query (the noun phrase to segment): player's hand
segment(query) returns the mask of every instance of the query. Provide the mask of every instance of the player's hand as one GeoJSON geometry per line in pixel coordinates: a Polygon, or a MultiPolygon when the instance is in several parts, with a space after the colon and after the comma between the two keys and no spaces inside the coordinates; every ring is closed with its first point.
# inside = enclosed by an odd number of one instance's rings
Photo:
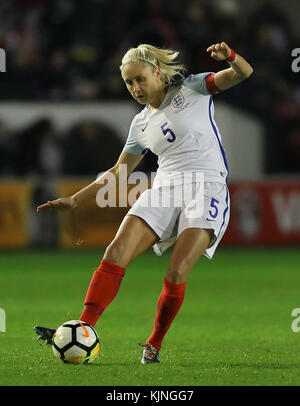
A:
{"type": "Polygon", "coordinates": [[[49,210],[54,209],[58,210],[67,209],[71,209],[76,207],[76,205],[74,201],[71,197],[66,197],[68,198],[60,198],[52,201],[48,201],[48,202],[37,207],[37,212],[44,210],[49,210]]]}
{"type": "Polygon", "coordinates": [[[231,54],[231,48],[224,42],[220,43],[214,44],[207,48],[207,52],[210,52],[213,59],[219,61],[226,60],[231,54]]]}

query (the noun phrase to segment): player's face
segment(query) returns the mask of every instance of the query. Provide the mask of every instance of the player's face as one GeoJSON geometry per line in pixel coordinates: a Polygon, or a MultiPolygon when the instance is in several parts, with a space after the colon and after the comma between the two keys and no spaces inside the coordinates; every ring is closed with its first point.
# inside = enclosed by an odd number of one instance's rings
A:
{"type": "Polygon", "coordinates": [[[161,79],[161,75],[159,69],[155,68],[153,70],[152,66],[147,63],[136,63],[133,62],[126,64],[122,70],[122,77],[128,89],[131,94],[139,103],[144,104],[152,104],[153,100],[155,100],[164,87],[161,79]]]}

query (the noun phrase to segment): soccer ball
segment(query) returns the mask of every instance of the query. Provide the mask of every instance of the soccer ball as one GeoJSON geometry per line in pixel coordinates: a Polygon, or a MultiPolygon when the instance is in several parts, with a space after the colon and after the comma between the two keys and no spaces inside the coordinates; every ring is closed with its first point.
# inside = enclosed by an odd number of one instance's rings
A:
{"type": "Polygon", "coordinates": [[[52,347],[54,355],[59,358],[65,363],[74,364],[87,364],[92,362],[98,355],[100,347],[99,339],[94,328],[87,323],[79,320],[71,320],[61,325],[56,331],[52,340],[52,347]]]}

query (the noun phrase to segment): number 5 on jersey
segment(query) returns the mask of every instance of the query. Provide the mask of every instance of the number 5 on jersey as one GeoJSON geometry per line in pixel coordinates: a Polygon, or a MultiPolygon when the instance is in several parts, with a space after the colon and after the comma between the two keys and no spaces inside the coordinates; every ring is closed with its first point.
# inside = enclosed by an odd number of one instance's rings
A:
{"type": "Polygon", "coordinates": [[[171,136],[171,138],[167,138],[167,141],[171,143],[175,141],[176,137],[174,133],[171,129],[167,127],[166,129],[166,127],[168,123],[166,121],[161,127],[161,129],[164,135],[170,134],[171,136]]]}

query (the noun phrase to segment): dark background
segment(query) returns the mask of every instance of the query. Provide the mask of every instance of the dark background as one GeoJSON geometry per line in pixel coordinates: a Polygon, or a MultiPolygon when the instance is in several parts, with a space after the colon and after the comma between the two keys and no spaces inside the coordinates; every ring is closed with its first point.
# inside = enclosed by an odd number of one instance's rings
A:
{"type": "MultiPolygon", "coordinates": [[[[0,4],[0,45],[7,53],[7,71],[0,76],[1,84],[0,101],[74,101],[80,103],[95,101],[129,100],[130,96],[121,79],[119,67],[122,57],[128,48],[144,43],[180,50],[180,61],[188,67],[187,74],[225,69],[228,65],[214,61],[206,51],[208,46],[217,42],[225,41],[253,66],[254,72],[250,79],[227,92],[219,93],[218,99],[253,115],[261,120],[265,128],[264,145],[264,175],[293,175],[300,172],[300,75],[291,71],[292,49],[300,47],[300,41],[291,18],[298,11],[291,6],[296,2],[267,0],[248,3],[234,0],[212,1],[123,0],[118,2],[103,0],[12,0],[2,0],[0,4]]],[[[57,133],[50,119],[46,117],[13,134],[6,128],[5,119],[0,113],[0,176],[29,176],[94,175],[114,164],[124,144],[100,122],[89,121],[76,124],[62,135],[57,133]],[[99,149],[104,135],[111,145],[106,145],[107,154],[99,159],[99,149]],[[45,151],[52,154],[47,165],[43,158],[45,151]],[[70,145],[72,145],[72,159],[70,159],[70,145]]],[[[145,171],[155,170],[156,158],[150,153],[142,166],[145,171]]]]}

